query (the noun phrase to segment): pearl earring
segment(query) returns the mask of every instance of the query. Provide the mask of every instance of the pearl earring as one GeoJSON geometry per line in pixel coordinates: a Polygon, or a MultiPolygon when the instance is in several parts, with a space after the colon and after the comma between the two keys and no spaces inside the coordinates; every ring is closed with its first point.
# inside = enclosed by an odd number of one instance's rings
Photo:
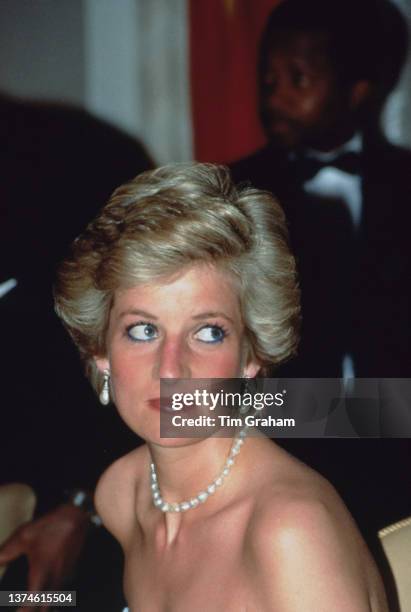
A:
{"type": "Polygon", "coordinates": [[[110,373],[108,369],[106,369],[103,373],[103,384],[99,397],[101,404],[106,405],[108,405],[110,401],[109,382],[110,377],[110,373]]]}
{"type": "MultiPolygon", "coordinates": [[[[241,395],[243,396],[250,393],[249,384],[248,382],[250,377],[249,376],[245,374],[243,378],[242,387],[242,391],[241,395]]],[[[249,406],[242,403],[241,407],[240,405],[239,411],[240,415],[242,415],[246,414],[249,410],[249,406]]]]}

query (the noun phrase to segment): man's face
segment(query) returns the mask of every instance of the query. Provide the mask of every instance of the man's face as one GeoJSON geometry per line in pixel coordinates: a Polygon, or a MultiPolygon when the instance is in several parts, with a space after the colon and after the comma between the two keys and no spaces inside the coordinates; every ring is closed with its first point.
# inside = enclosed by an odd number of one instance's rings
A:
{"type": "Polygon", "coordinates": [[[264,129],[271,142],[277,146],[291,151],[306,147],[322,150],[331,150],[341,144],[345,139],[348,125],[353,123],[353,114],[350,103],[350,88],[341,86],[327,50],[327,38],[326,33],[289,31],[284,30],[273,34],[273,41],[263,61],[260,79],[260,111],[264,129]]]}

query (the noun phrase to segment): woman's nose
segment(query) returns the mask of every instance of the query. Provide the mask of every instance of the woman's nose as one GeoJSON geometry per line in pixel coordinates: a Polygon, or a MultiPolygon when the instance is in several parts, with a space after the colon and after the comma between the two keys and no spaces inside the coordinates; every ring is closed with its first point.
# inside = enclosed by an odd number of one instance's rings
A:
{"type": "Polygon", "coordinates": [[[184,343],[178,339],[165,339],[159,348],[157,361],[155,368],[155,377],[168,379],[190,378],[191,374],[189,364],[188,350],[184,343]]]}

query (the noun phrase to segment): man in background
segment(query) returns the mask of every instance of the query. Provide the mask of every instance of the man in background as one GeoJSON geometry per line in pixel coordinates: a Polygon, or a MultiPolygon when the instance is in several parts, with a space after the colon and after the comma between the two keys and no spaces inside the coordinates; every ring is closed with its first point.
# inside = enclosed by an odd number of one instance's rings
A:
{"type": "Polygon", "coordinates": [[[232,166],[234,177],[273,191],[282,203],[289,221],[291,240],[299,262],[303,302],[303,328],[299,359],[292,366],[292,373],[308,376],[409,376],[411,369],[410,281],[411,261],[409,244],[411,152],[387,144],[379,130],[380,112],[387,96],[397,81],[407,50],[407,28],[397,9],[387,1],[371,0],[361,1],[287,0],[272,12],[263,35],[260,52],[259,79],[260,116],[268,141],[264,148],[232,166]]]}
{"type": "MultiPolygon", "coordinates": [[[[375,0],[310,0],[286,0],[272,11],[263,35],[260,49],[259,82],[260,117],[267,137],[267,145],[252,155],[232,165],[233,178],[273,192],[282,204],[288,219],[291,243],[297,258],[302,294],[302,338],[298,357],[273,375],[308,377],[411,377],[411,253],[409,235],[411,223],[411,155],[409,151],[389,145],[379,131],[380,112],[387,96],[397,81],[407,50],[407,31],[401,15],[390,2],[375,0]]],[[[286,440],[284,445],[328,477],[342,494],[376,555],[376,530],[411,513],[411,440],[340,440],[327,440],[286,440]]],[[[347,402],[349,415],[358,433],[370,435],[361,423],[366,410],[374,411],[376,406],[347,402]]]]}

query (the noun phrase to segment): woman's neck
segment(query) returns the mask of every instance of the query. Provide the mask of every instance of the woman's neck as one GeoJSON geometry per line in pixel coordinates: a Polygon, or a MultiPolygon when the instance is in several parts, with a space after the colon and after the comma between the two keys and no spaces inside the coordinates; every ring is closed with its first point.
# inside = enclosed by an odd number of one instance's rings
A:
{"type": "Polygon", "coordinates": [[[219,476],[222,471],[232,444],[232,438],[211,437],[192,441],[182,439],[181,442],[187,444],[170,447],[161,447],[157,445],[150,445],[150,449],[152,460],[155,466],[162,498],[169,503],[178,503],[194,497],[212,483],[215,478],[219,476]]]}
{"type": "MultiPolygon", "coordinates": [[[[162,499],[169,503],[180,503],[195,498],[200,492],[205,491],[222,472],[233,442],[231,438],[211,437],[206,439],[194,441],[180,440],[187,443],[183,445],[166,447],[157,445],[149,445],[150,459],[155,465],[158,483],[162,499]]],[[[149,513],[160,518],[155,527],[161,534],[156,536],[159,541],[160,546],[167,546],[174,542],[184,524],[200,518],[224,504],[227,494],[231,494],[238,470],[240,461],[236,461],[233,470],[215,494],[209,496],[205,502],[186,512],[163,512],[155,508],[150,493],[149,506],[149,513]]]]}

